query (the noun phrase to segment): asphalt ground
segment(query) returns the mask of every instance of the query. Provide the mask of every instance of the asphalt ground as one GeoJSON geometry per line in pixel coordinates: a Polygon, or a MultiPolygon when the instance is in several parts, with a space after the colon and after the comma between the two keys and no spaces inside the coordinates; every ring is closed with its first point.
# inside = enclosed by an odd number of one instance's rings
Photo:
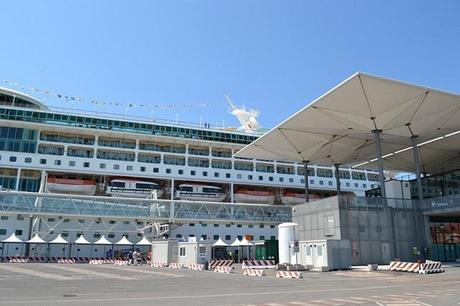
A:
{"type": "Polygon", "coordinates": [[[360,270],[325,272],[304,272],[303,279],[276,279],[271,271],[267,276],[259,277],[244,276],[240,273],[224,274],[208,271],[177,270],[168,268],[152,268],[148,266],[129,266],[70,264],[13,264],[1,263],[0,268],[0,305],[187,305],[265,305],[269,306],[284,305],[300,306],[305,305],[443,305],[460,305],[460,267],[448,267],[445,273],[422,275],[411,273],[383,271],[369,272],[360,270]]]}

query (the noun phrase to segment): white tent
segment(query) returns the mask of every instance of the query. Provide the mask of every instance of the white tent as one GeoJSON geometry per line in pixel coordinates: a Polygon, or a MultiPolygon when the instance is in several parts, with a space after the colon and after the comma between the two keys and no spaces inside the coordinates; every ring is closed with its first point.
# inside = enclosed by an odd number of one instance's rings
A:
{"type": "Polygon", "coordinates": [[[59,234],[56,238],[49,242],[51,244],[66,244],[69,242],[63,238],[61,234],[59,234]]]}
{"type": "Polygon", "coordinates": [[[129,241],[126,237],[127,236],[123,236],[123,238],[119,240],[119,241],[114,244],[116,245],[133,245],[133,243],[129,241]]]}
{"type": "Polygon", "coordinates": [[[254,246],[255,244],[248,240],[244,237],[243,238],[240,243],[240,246],[254,246]]]}
{"type": "Polygon", "coordinates": [[[26,242],[26,243],[35,244],[44,244],[47,242],[43,240],[39,235],[40,234],[35,234],[32,238],[27,241],[26,242]]]}
{"type": "Polygon", "coordinates": [[[226,247],[230,245],[225,242],[220,238],[213,244],[213,247],[226,247]]]}
{"type": "Polygon", "coordinates": [[[1,242],[5,243],[23,243],[23,241],[19,238],[17,237],[15,233],[12,233],[14,234],[11,234],[11,236],[1,242]]]}
{"type": "Polygon", "coordinates": [[[234,238],[236,239],[230,244],[230,246],[237,247],[241,246],[241,242],[238,238],[234,238]]]}
{"type": "Polygon", "coordinates": [[[144,235],[143,237],[140,241],[135,244],[138,246],[151,246],[152,244],[144,235]]]}
{"type": "Polygon", "coordinates": [[[73,242],[74,244],[87,245],[92,244],[82,235],[80,235],[78,239],[77,239],[73,242]]]}
{"type": "Polygon", "coordinates": [[[112,243],[104,237],[106,236],[104,235],[102,235],[100,239],[93,243],[95,245],[112,245],[112,243]]]}

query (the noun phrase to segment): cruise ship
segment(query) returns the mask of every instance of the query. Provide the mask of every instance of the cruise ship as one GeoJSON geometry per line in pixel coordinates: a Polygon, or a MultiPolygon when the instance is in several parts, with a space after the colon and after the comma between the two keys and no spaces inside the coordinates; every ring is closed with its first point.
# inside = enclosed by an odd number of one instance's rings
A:
{"type": "MultiPolygon", "coordinates": [[[[120,116],[110,116],[80,111],[64,111],[46,106],[34,97],[6,88],[0,88],[0,185],[2,189],[19,191],[70,194],[90,196],[107,196],[123,198],[142,198],[239,203],[259,203],[275,205],[291,205],[304,202],[304,166],[294,162],[236,158],[232,156],[260,135],[256,118],[257,112],[248,111],[231,104],[231,111],[242,124],[242,128],[211,128],[207,125],[192,125],[164,123],[150,119],[141,120],[120,116]]],[[[123,220],[66,219],[58,216],[43,218],[38,222],[25,215],[1,215],[0,226],[0,242],[14,233],[24,241],[36,233],[48,241],[59,235],[71,242],[83,235],[92,242],[104,236],[114,243],[124,236],[135,243],[145,235],[143,223],[123,220]]],[[[230,244],[234,239],[250,235],[256,240],[277,239],[277,230],[274,225],[213,222],[177,224],[164,234],[171,238],[186,239],[191,236],[203,240],[216,240],[220,238],[230,244]]],[[[361,195],[378,183],[378,175],[375,171],[344,168],[339,171],[342,192],[361,195]]],[[[308,170],[311,199],[333,195],[336,189],[333,166],[309,165],[308,170]]],[[[94,256],[101,256],[105,250],[92,250],[94,256]]],[[[35,248],[35,253],[46,252],[35,248]]],[[[59,255],[60,250],[50,251],[59,255]]],[[[19,250],[12,248],[11,254],[19,250]]]]}

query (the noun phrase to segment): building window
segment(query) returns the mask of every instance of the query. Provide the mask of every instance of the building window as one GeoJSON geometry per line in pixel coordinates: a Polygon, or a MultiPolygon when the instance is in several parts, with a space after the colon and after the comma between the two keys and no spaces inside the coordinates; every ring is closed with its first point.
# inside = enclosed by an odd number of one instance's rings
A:
{"type": "Polygon", "coordinates": [[[55,218],[49,218],[48,217],[47,222],[55,222],[55,218]]]}
{"type": "Polygon", "coordinates": [[[219,227],[219,224],[215,224],[212,226],[216,227],[219,227]]]}
{"type": "Polygon", "coordinates": [[[113,233],[109,233],[108,236],[108,238],[114,238],[115,236],[115,234],[113,233]]]}
{"type": "Polygon", "coordinates": [[[61,160],[55,160],[54,163],[54,165],[59,166],[61,165],[61,160]]]}
{"type": "Polygon", "coordinates": [[[5,229],[0,229],[0,235],[6,235],[7,234],[7,230],[5,229]]]}
{"type": "Polygon", "coordinates": [[[0,220],[8,220],[8,216],[2,216],[1,215],[0,220]]]}
{"type": "Polygon", "coordinates": [[[219,239],[219,235],[213,235],[213,240],[218,240],[219,239]]]}
{"type": "Polygon", "coordinates": [[[275,228],[275,225],[270,225],[270,228],[273,229],[275,228]]]}
{"type": "Polygon", "coordinates": [[[272,240],[276,240],[276,236],[271,236],[270,239],[272,240]]]}
{"type": "Polygon", "coordinates": [[[260,228],[264,228],[264,224],[260,224],[259,227],[260,228]]]}
{"type": "Polygon", "coordinates": [[[74,167],[76,164],[76,162],[74,161],[69,161],[69,165],[70,167],[74,167]]]}
{"type": "Polygon", "coordinates": [[[90,167],[90,163],[88,162],[84,162],[83,165],[83,167],[88,168],[90,167]]]}
{"type": "Polygon", "coordinates": [[[194,227],[196,225],[193,223],[189,223],[190,228],[191,227],[194,227]]]}
{"type": "Polygon", "coordinates": [[[359,231],[361,232],[365,232],[365,226],[363,225],[359,225],[359,231]]]}
{"type": "Polygon", "coordinates": [[[16,162],[17,158],[16,156],[10,156],[9,159],[10,162],[16,162]]]}
{"type": "Polygon", "coordinates": [[[231,240],[231,235],[225,235],[225,240],[231,240]]]}
{"type": "Polygon", "coordinates": [[[182,234],[176,234],[176,238],[178,239],[182,239],[183,235],[182,237],[182,234]]]}
{"type": "Polygon", "coordinates": [[[232,227],[231,226],[231,224],[226,224],[225,226],[228,228],[232,227]]]}
{"type": "Polygon", "coordinates": [[[207,240],[207,236],[208,235],[204,234],[202,235],[201,236],[202,241],[203,240],[207,240]]]}
{"type": "Polygon", "coordinates": [[[265,240],[265,236],[261,235],[263,236],[259,236],[259,240],[265,240]]]}
{"type": "Polygon", "coordinates": [[[242,228],[242,224],[237,224],[237,228],[242,228]]]}
{"type": "Polygon", "coordinates": [[[199,256],[201,257],[205,257],[206,255],[206,247],[199,247],[199,256]]]}
{"type": "Polygon", "coordinates": [[[20,236],[23,234],[23,230],[15,230],[15,235],[20,236]]]}
{"type": "Polygon", "coordinates": [[[69,236],[69,233],[67,232],[62,232],[61,235],[64,239],[65,238],[69,236]]]}
{"type": "Polygon", "coordinates": [[[93,237],[96,238],[100,238],[101,236],[101,234],[99,233],[94,233],[93,237]]]}
{"type": "Polygon", "coordinates": [[[241,235],[237,235],[238,240],[242,240],[243,238],[243,236],[241,235]]]}
{"type": "Polygon", "coordinates": [[[206,223],[202,223],[201,226],[203,227],[207,227],[207,224],[206,223]]]}
{"type": "Polygon", "coordinates": [[[18,221],[23,221],[24,219],[25,218],[21,215],[18,215],[17,218],[18,221]]]}
{"type": "Polygon", "coordinates": [[[186,255],[186,248],[184,247],[180,247],[179,250],[179,254],[182,258],[183,257],[186,255]]]}
{"type": "Polygon", "coordinates": [[[25,158],[25,163],[31,163],[32,162],[32,158],[28,157],[25,158]]]}

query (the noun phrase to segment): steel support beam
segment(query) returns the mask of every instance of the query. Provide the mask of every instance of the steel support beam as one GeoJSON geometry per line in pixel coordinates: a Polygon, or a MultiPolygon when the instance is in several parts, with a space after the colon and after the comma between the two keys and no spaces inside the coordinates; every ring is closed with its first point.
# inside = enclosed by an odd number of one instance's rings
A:
{"type": "Polygon", "coordinates": [[[341,164],[334,164],[335,168],[336,184],[337,194],[339,197],[341,193],[340,178],[339,165],[341,164]]]}
{"type": "Polygon", "coordinates": [[[309,202],[309,190],[308,173],[308,162],[310,161],[304,161],[304,185],[305,191],[304,189],[305,194],[305,198],[306,202],[309,202]]]}
{"type": "Polygon", "coordinates": [[[381,138],[380,138],[382,131],[380,130],[373,130],[372,132],[374,133],[377,155],[378,165],[379,177],[379,181],[381,190],[381,194],[382,198],[386,198],[385,181],[383,167],[382,149],[381,146],[381,138]]]}
{"type": "Polygon", "coordinates": [[[415,135],[411,137],[411,138],[413,150],[413,153],[416,171],[416,179],[418,191],[418,197],[420,200],[423,199],[423,193],[421,175],[420,153],[419,150],[417,140],[418,136],[416,135],[415,135]]]}

